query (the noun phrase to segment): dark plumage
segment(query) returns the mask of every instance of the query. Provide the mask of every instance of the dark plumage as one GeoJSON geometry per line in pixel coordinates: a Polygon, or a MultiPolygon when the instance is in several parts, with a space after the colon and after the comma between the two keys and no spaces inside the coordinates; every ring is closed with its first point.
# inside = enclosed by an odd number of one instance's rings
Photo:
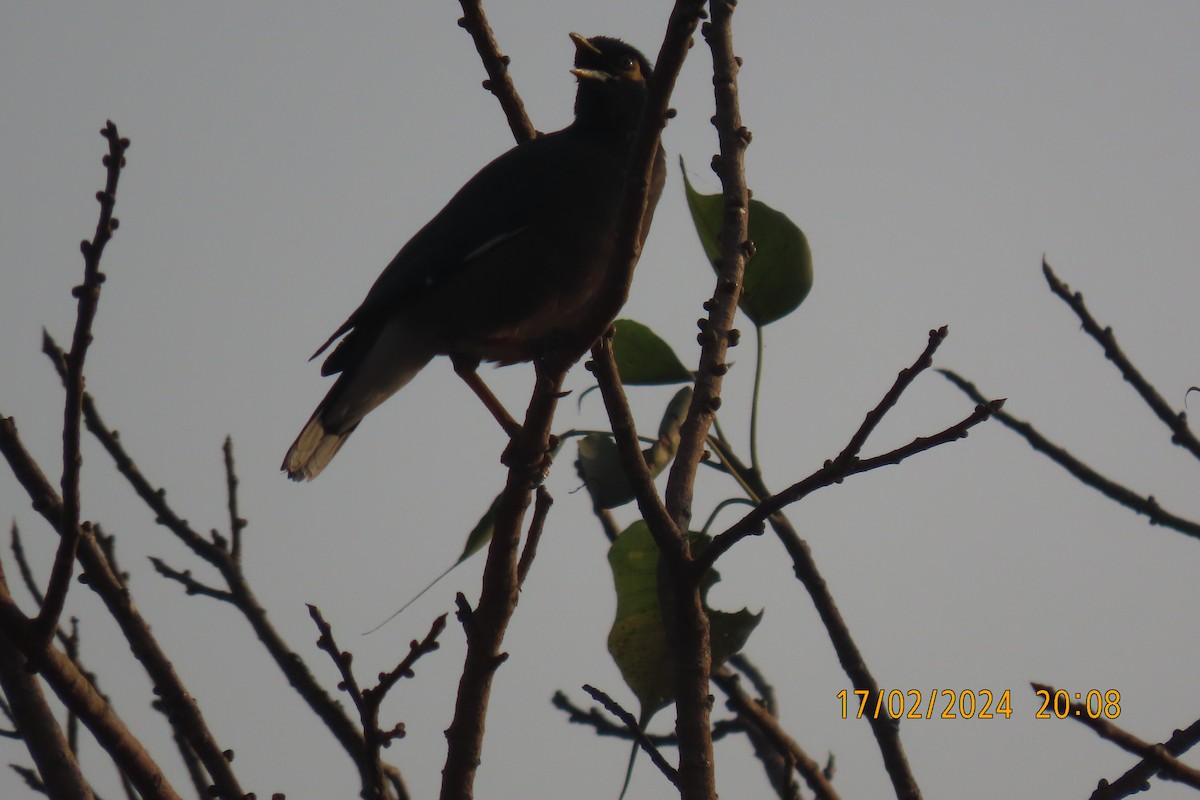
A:
{"type": "MultiPolygon", "coordinates": [[[[576,44],[575,73],[579,80],[572,125],[516,146],[484,167],[399,252],[376,281],[360,306],[314,355],[313,359],[342,338],[323,364],[322,375],[341,374],[285,456],[282,467],[295,480],[312,479],[321,472],[365,415],[409,382],[434,356],[449,355],[464,362],[495,361],[506,364],[534,360],[553,347],[586,348],[590,341],[571,341],[589,335],[573,328],[605,276],[612,256],[630,146],[644,105],[651,66],[640,52],[615,38],[570,36],[576,44]]],[[[650,191],[643,237],[665,181],[665,159],[660,148],[650,191]]]]}

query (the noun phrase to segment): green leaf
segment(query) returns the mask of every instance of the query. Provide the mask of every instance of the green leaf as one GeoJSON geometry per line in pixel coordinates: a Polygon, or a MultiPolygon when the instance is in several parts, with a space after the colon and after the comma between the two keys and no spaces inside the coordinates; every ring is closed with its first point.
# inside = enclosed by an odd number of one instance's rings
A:
{"type": "MultiPolygon", "coordinates": [[[[577,473],[583,482],[597,507],[607,509],[618,507],[635,499],[636,493],[621,464],[617,446],[611,434],[595,432],[582,437],[578,443],[577,473]]],[[[681,388],[669,403],[659,428],[659,437],[643,454],[652,475],[656,477],[668,467],[678,448],[680,435],[679,431],[690,404],[692,390],[690,386],[681,388]]]]}
{"type": "Polygon", "coordinates": [[[616,442],[610,434],[595,432],[590,433],[579,440],[577,447],[576,471],[586,487],[596,508],[611,509],[634,500],[635,492],[621,465],[616,442]]]}
{"type": "MultiPolygon", "coordinates": [[[[608,639],[608,648],[626,683],[640,701],[643,719],[672,702],[675,696],[675,669],[672,652],[663,626],[657,583],[659,553],[646,522],[639,520],[624,530],[610,548],[608,558],[612,569],[617,596],[617,611],[608,639]]],[[[705,605],[712,627],[713,669],[717,668],[742,647],[762,617],[762,611],[755,615],[744,609],[736,613],[713,611],[705,605]]],[[[691,533],[694,548],[703,548],[708,538],[691,533]]],[[[714,570],[706,578],[704,592],[720,578],[714,570]]]]}
{"type": "MultiPolygon", "coordinates": [[[[755,199],[751,199],[749,205],[749,223],[748,234],[755,247],[755,253],[746,264],[739,306],[755,325],[764,326],[784,317],[796,309],[810,292],[813,280],[812,256],[806,236],[786,215],[755,199]]],[[[706,255],[715,268],[720,259],[721,250],[719,237],[723,224],[724,199],[720,194],[702,195],[693,188],[684,169],[683,173],[686,197],[698,235],[706,255]]]]}
{"type": "Polygon", "coordinates": [[[633,320],[619,319],[614,322],[613,353],[622,382],[627,385],[659,385],[693,381],[693,375],[682,363],[669,345],[648,327],[633,320]]]}

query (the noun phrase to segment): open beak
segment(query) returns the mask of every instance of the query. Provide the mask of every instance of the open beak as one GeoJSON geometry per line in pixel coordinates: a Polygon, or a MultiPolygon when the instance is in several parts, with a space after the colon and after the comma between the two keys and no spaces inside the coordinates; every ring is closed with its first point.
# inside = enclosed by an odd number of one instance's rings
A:
{"type": "MultiPolygon", "coordinates": [[[[600,55],[601,51],[586,38],[579,34],[571,32],[569,36],[575,45],[577,58],[581,55],[600,55]]],[[[611,80],[613,76],[607,72],[600,70],[581,68],[574,68],[569,71],[580,79],[603,81],[611,80]]]]}
{"type": "Polygon", "coordinates": [[[572,32],[568,34],[576,47],[577,55],[586,52],[595,55],[600,55],[600,50],[596,47],[585,37],[577,33],[572,32]]]}

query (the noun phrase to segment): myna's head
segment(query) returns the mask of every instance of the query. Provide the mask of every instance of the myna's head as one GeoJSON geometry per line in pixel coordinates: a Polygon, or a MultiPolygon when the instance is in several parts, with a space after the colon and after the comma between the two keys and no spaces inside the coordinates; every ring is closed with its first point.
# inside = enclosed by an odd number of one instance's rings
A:
{"type": "Polygon", "coordinates": [[[636,129],[645,101],[648,81],[652,73],[652,67],[642,53],[619,39],[601,36],[586,38],[574,32],[569,35],[576,47],[575,66],[571,71],[579,80],[575,109],[576,119],[583,125],[602,127],[618,127],[631,131],[636,129]]]}

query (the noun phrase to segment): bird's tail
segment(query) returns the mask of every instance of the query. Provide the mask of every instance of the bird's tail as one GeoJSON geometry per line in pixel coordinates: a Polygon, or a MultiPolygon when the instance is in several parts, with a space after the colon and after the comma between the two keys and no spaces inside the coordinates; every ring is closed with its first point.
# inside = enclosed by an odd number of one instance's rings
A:
{"type": "Polygon", "coordinates": [[[289,478],[297,481],[313,479],[323,470],[357,426],[339,432],[327,430],[322,420],[322,408],[318,407],[286,454],[281,468],[287,472],[289,478]]]}
{"type": "Polygon", "coordinates": [[[356,363],[346,366],[332,388],[319,405],[286,454],[281,467],[293,481],[312,480],[323,470],[366,415],[407,383],[431,360],[433,353],[414,345],[411,339],[405,341],[398,326],[388,326],[356,363]]]}

